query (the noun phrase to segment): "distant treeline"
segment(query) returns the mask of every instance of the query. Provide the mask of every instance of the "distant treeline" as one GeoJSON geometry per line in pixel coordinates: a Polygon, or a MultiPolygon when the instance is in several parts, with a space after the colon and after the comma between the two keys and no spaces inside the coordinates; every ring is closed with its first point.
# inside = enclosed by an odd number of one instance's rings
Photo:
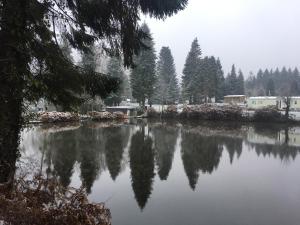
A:
{"type": "Polygon", "coordinates": [[[275,71],[266,69],[264,72],[260,69],[257,74],[258,75],[251,74],[249,78],[245,81],[246,94],[250,96],[263,96],[267,95],[274,96],[284,96],[288,95],[292,96],[296,96],[300,95],[300,75],[298,69],[296,68],[292,70],[291,68],[287,69],[284,67],[280,70],[277,68],[275,71]]]}

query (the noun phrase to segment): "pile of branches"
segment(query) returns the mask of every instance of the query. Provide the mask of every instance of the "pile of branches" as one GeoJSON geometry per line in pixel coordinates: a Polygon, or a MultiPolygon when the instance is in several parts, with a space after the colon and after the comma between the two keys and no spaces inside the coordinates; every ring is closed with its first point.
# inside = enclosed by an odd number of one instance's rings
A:
{"type": "Polygon", "coordinates": [[[120,119],[127,119],[128,117],[127,115],[120,111],[112,113],[106,111],[102,112],[92,111],[93,112],[88,112],[88,114],[91,118],[92,120],[97,121],[109,120],[120,119]]]}
{"type": "Polygon", "coordinates": [[[255,122],[282,122],[286,120],[285,116],[281,114],[281,112],[275,107],[267,107],[260,109],[256,109],[253,116],[252,120],[255,122]]]}
{"type": "Polygon", "coordinates": [[[180,118],[187,119],[194,119],[211,120],[232,121],[238,120],[239,121],[243,119],[242,113],[242,109],[240,107],[236,106],[220,106],[208,104],[202,104],[204,105],[186,106],[185,106],[180,114],[180,118]]]}
{"type": "Polygon", "coordinates": [[[44,123],[48,123],[65,122],[71,122],[78,121],[80,120],[80,116],[76,113],[66,112],[57,112],[55,111],[51,112],[42,112],[38,114],[38,120],[44,123]]]}
{"type": "Polygon", "coordinates": [[[115,112],[113,114],[113,118],[119,120],[128,119],[128,116],[122,112],[120,111],[115,112]]]}
{"type": "Polygon", "coordinates": [[[170,105],[163,111],[162,116],[162,117],[167,118],[176,118],[178,115],[177,107],[174,105],[170,105]]]}
{"type": "Polygon", "coordinates": [[[1,224],[20,225],[38,225],[40,224],[47,225],[110,225],[111,216],[109,210],[105,208],[104,204],[95,204],[89,203],[84,189],[63,188],[56,179],[46,179],[40,176],[36,176],[32,179],[27,179],[23,177],[17,179],[10,185],[1,191],[0,196],[0,218],[1,224]]]}

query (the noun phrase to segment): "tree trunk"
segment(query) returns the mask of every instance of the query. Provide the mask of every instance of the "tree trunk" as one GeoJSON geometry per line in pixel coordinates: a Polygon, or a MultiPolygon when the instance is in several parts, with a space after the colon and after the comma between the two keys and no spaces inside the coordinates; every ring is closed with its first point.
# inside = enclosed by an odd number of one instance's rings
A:
{"type": "Polygon", "coordinates": [[[286,102],[285,115],[285,119],[288,120],[289,118],[290,105],[290,101],[289,97],[287,97],[286,102]]]}
{"type": "Polygon", "coordinates": [[[26,15],[25,11],[27,7],[28,1],[10,0],[3,2],[1,15],[0,42],[0,123],[0,183],[4,183],[9,181],[13,178],[15,167],[15,163],[18,155],[19,135],[22,124],[22,107],[23,99],[24,79],[28,70],[27,65],[29,61],[28,53],[26,50],[25,28],[26,30],[26,15]]]}

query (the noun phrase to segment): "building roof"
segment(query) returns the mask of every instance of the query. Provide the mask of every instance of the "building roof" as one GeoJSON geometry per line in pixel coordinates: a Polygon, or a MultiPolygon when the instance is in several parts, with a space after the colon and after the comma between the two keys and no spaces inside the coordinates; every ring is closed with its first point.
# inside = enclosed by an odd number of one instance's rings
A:
{"type": "Polygon", "coordinates": [[[279,98],[280,97],[272,96],[257,96],[255,97],[249,97],[250,100],[265,100],[263,99],[275,100],[279,98]]]}
{"type": "Polygon", "coordinates": [[[245,97],[245,95],[228,95],[224,96],[224,98],[227,97],[245,97]]]}
{"type": "Polygon", "coordinates": [[[106,107],[106,109],[134,109],[138,107],[135,106],[115,106],[111,107],[106,107]]]}

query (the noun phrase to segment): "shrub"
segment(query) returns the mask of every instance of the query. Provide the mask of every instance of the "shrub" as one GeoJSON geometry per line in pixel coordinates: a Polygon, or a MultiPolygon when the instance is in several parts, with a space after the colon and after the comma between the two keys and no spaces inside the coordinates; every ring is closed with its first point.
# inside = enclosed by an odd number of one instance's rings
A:
{"type": "Polygon", "coordinates": [[[150,118],[154,118],[159,116],[159,114],[153,107],[149,107],[147,110],[147,117],[150,118]]]}
{"type": "Polygon", "coordinates": [[[280,122],[285,120],[284,116],[282,115],[280,111],[273,107],[265,107],[267,108],[257,109],[255,110],[253,118],[253,121],[258,122],[280,122]]]}
{"type": "Polygon", "coordinates": [[[22,177],[15,180],[13,184],[6,189],[0,192],[0,221],[4,222],[0,224],[5,224],[18,225],[16,224],[28,225],[37,224],[50,225],[110,225],[110,211],[105,208],[104,204],[95,204],[89,203],[86,193],[83,189],[63,188],[55,178],[47,179],[40,176],[36,176],[32,179],[26,179],[22,177]]]}
{"type": "Polygon", "coordinates": [[[240,107],[234,106],[218,106],[207,104],[202,104],[204,105],[190,106],[185,106],[180,114],[180,118],[200,119],[205,120],[241,120],[243,119],[242,114],[242,110],[240,107]]]}
{"type": "Polygon", "coordinates": [[[174,105],[169,105],[166,110],[163,111],[162,116],[162,117],[167,118],[175,118],[178,114],[177,107],[174,105]]]}

